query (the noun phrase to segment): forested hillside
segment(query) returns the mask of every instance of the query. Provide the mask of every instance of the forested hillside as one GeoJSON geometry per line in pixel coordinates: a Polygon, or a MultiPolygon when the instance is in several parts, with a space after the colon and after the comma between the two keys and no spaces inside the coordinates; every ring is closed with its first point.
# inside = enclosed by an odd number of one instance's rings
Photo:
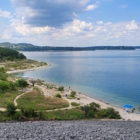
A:
{"type": "Polygon", "coordinates": [[[25,57],[22,53],[20,53],[17,51],[11,49],[5,48],[0,47],[0,61],[9,60],[13,61],[14,60],[19,60],[26,59],[26,55],[25,57]]]}
{"type": "Polygon", "coordinates": [[[87,47],[89,46],[82,47],[78,46],[80,47],[74,47],[62,46],[64,47],[60,46],[37,46],[32,44],[24,43],[20,43],[14,44],[16,43],[12,44],[14,43],[4,42],[6,43],[0,43],[0,47],[8,48],[19,51],[88,51],[103,50],[131,50],[140,49],[140,46],[91,46],[87,47]]]}

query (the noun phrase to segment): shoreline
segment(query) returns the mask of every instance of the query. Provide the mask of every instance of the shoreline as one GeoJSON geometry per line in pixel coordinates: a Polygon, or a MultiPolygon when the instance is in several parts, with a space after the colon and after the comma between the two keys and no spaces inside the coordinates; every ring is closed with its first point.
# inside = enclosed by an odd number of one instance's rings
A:
{"type": "MultiPolygon", "coordinates": [[[[90,102],[94,102],[98,104],[99,104],[102,109],[109,108],[109,107],[113,108],[117,111],[118,111],[123,120],[129,120],[136,121],[140,121],[140,114],[132,113],[128,113],[123,109],[115,106],[109,103],[107,103],[101,100],[97,99],[93,97],[88,97],[90,96],[80,93],[80,95],[77,91],[76,98],[80,98],[80,100],[74,99],[68,99],[65,97],[62,98],[66,99],[69,103],[70,105],[72,101],[73,102],[76,102],[80,104],[81,105],[86,105],[92,103],[90,102]]],[[[37,70],[42,68],[46,68],[52,65],[50,64],[45,65],[47,66],[36,67],[34,68],[21,70],[7,71],[8,74],[18,73],[28,71],[37,70]]],[[[38,87],[42,90],[47,93],[48,91],[48,89],[44,87],[38,85],[38,87]]],[[[54,84],[54,85],[58,86],[55,84],[54,84]]]]}
{"type": "Polygon", "coordinates": [[[26,69],[19,70],[7,71],[6,73],[10,74],[23,72],[36,70],[49,67],[52,65],[49,63],[46,64],[48,65],[37,67],[26,69]]]}

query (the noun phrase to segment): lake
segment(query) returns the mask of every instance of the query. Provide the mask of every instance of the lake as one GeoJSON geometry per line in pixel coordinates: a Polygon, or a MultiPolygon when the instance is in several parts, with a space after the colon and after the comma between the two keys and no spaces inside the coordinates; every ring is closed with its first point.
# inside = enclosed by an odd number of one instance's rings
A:
{"type": "Polygon", "coordinates": [[[58,85],[62,85],[68,88],[70,86],[74,90],[78,91],[89,96],[105,102],[111,103],[111,104],[119,107],[127,103],[134,105],[137,108],[140,104],[140,50],[124,51],[117,51],[106,50],[102,51],[92,51],[58,52],[22,52],[28,59],[32,59],[40,61],[44,61],[52,64],[50,67],[32,71],[29,71],[22,73],[17,74],[20,76],[28,76],[34,78],[39,78],[45,80],[46,82],[53,83],[58,85]]]}

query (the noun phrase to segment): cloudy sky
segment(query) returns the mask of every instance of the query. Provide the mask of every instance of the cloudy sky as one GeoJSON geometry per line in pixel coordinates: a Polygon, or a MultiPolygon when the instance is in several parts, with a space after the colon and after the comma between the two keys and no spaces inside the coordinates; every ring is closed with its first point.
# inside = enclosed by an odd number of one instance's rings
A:
{"type": "Polygon", "coordinates": [[[31,43],[35,45],[68,46],[84,46],[107,45],[128,45],[126,46],[135,45],[140,45],[140,0],[0,0],[0,42],[23,43],[31,43]]]}

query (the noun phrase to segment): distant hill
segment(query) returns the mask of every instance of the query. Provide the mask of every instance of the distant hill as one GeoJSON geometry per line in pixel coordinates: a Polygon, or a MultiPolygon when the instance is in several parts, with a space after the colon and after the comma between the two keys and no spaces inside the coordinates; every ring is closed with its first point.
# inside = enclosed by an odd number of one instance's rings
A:
{"type": "Polygon", "coordinates": [[[32,44],[24,43],[19,43],[15,44],[7,42],[3,42],[5,43],[0,43],[0,47],[8,48],[13,49],[19,51],[88,51],[103,50],[133,50],[137,49],[135,48],[140,49],[140,46],[98,46],[82,47],[61,47],[57,46],[59,47],[49,46],[36,46],[32,44]]]}

